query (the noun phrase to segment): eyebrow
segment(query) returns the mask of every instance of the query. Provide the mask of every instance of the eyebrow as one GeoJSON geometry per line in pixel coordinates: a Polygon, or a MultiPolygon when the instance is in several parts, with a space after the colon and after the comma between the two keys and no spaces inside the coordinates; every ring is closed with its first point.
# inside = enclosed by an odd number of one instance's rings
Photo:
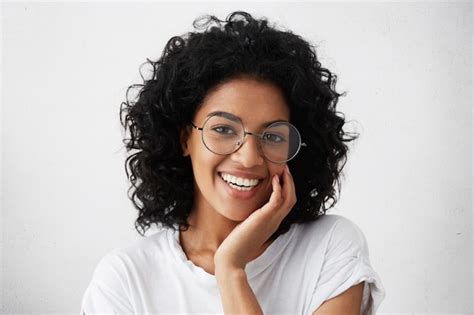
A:
{"type": "MultiPolygon", "coordinates": [[[[239,117],[232,114],[228,112],[220,111],[214,111],[210,113],[205,117],[216,116],[224,117],[236,122],[242,122],[242,121],[239,117]]],[[[286,120],[285,120],[280,119],[276,120],[264,123],[260,126],[264,127],[267,127],[272,124],[276,122],[289,122],[286,120]]]]}

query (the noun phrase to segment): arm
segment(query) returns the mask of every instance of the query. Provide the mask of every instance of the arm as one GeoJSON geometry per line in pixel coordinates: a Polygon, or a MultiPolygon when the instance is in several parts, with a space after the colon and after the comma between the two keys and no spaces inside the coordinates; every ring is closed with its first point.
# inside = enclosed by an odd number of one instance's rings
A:
{"type": "Polygon", "coordinates": [[[324,302],[318,309],[313,312],[313,315],[341,314],[360,314],[360,312],[362,301],[364,282],[363,282],[350,288],[344,292],[337,296],[331,299],[324,302]]]}
{"type": "Polygon", "coordinates": [[[278,228],[281,222],[286,216],[292,208],[296,202],[296,196],[294,183],[288,168],[282,174],[283,182],[280,186],[279,177],[275,175],[272,181],[273,191],[268,202],[261,208],[256,210],[246,219],[237,225],[221,244],[214,255],[215,273],[221,296],[223,306],[225,314],[263,314],[262,310],[248,282],[245,272],[245,267],[247,263],[257,256],[264,244],[278,228]]]}
{"type": "Polygon", "coordinates": [[[225,315],[226,314],[263,314],[263,312],[259,305],[256,297],[249,285],[244,269],[216,269],[215,273],[220,291],[225,315]]]}

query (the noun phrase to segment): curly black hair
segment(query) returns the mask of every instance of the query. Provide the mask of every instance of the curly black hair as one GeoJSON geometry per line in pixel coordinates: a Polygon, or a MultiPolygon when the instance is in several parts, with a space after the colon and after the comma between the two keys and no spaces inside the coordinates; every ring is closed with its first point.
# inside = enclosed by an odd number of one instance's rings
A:
{"type": "Polygon", "coordinates": [[[266,18],[256,19],[246,12],[238,11],[232,13],[223,21],[212,15],[206,15],[196,19],[193,24],[196,31],[170,38],[158,62],[147,59],[145,65],[151,66],[151,77],[145,78],[141,72],[143,83],[131,85],[127,90],[126,101],[121,104],[120,115],[122,125],[131,135],[123,140],[127,150],[137,150],[126,159],[125,169],[131,184],[128,195],[138,212],[135,228],[143,236],[152,223],[186,231],[189,226],[187,219],[192,208],[194,190],[192,165],[189,156],[184,156],[180,142],[180,130],[191,123],[197,110],[208,92],[217,85],[243,75],[274,84],[282,90],[290,107],[290,122],[298,128],[307,147],[302,148],[297,156],[288,163],[295,182],[297,202],[272,237],[272,239],[287,231],[292,223],[302,223],[316,220],[337,202],[336,189],[340,193],[340,176],[347,159],[348,146],[344,143],[357,139],[358,135],[344,132],[345,116],[336,110],[336,105],[341,94],[335,91],[336,75],[321,66],[314,46],[288,30],[278,30],[276,26],[270,26],[266,18]],[[130,97],[131,90],[136,92],[134,97],[130,97]]]}

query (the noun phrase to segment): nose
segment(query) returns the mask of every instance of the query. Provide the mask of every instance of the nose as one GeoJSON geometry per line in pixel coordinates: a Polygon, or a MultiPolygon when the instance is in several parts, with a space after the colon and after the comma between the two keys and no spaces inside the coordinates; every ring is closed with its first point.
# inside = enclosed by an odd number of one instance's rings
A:
{"type": "Polygon", "coordinates": [[[231,154],[231,159],[236,162],[240,163],[243,167],[247,168],[251,168],[255,166],[262,165],[264,161],[264,158],[261,151],[259,139],[257,136],[247,135],[244,139],[242,144],[238,150],[231,154]]]}

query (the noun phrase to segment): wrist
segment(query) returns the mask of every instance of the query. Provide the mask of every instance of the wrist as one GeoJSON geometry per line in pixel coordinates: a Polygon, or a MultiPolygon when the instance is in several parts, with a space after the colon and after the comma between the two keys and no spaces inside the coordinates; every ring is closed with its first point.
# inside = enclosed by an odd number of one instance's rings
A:
{"type": "Polygon", "coordinates": [[[246,279],[246,275],[245,271],[243,267],[238,267],[226,264],[215,264],[215,276],[217,280],[222,279],[226,279],[226,281],[233,280],[237,280],[246,279]]]}
{"type": "Polygon", "coordinates": [[[222,270],[226,272],[236,272],[239,270],[244,270],[245,266],[245,263],[237,261],[234,260],[236,259],[230,259],[222,253],[219,253],[214,256],[214,265],[216,270],[222,270]]]}

